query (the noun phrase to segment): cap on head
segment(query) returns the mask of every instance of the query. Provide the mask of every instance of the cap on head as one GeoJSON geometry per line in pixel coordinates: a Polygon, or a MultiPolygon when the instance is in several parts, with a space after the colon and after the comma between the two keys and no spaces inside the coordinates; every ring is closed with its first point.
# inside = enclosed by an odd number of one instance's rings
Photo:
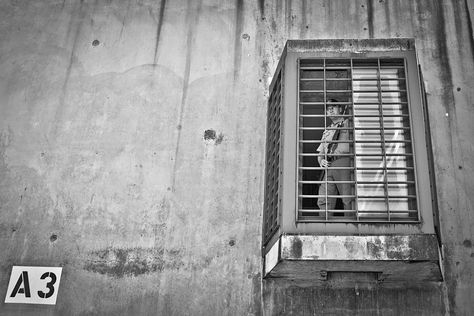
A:
{"type": "Polygon", "coordinates": [[[329,99],[325,102],[327,102],[326,107],[326,108],[331,107],[337,107],[344,108],[344,105],[338,103],[340,102],[336,99],[329,99]]]}

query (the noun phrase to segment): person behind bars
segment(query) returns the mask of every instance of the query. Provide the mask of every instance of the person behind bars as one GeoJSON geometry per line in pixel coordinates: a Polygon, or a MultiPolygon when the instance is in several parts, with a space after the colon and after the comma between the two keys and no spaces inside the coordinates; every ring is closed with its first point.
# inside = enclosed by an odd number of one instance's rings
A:
{"type": "Polygon", "coordinates": [[[350,154],[349,137],[349,120],[344,118],[345,110],[345,106],[338,103],[337,99],[330,99],[326,107],[326,115],[332,121],[331,125],[327,127],[322,136],[321,143],[317,149],[319,165],[327,169],[322,175],[321,179],[327,180],[320,185],[318,194],[323,197],[318,197],[318,205],[321,210],[331,210],[335,209],[337,198],[326,196],[337,195],[342,195],[341,199],[344,205],[344,209],[351,210],[352,197],[349,197],[352,192],[350,181],[351,177],[351,169],[333,169],[333,167],[351,167],[351,157],[343,154],[350,154]],[[330,183],[336,181],[338,183],[330,183]],[[343,181],[347,183],[339,183],[343,181]]]}

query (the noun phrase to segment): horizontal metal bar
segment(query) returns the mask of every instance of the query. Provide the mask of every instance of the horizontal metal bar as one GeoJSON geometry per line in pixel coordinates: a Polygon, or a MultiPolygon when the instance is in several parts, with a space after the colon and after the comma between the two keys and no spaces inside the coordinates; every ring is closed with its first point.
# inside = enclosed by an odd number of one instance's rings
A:
{"type": "Polygon", "coordinates": [[[352,68],[349,66],[300,66],[300,70],[349,70],[352,68]]]}
{"type": "Polygon", "coordinates": [[[313,212],[326,213],[324,212],[333,213],[354,213],[357,211],[355,210],[345,210],[331,209],[325,210],[327,209],[298,209],[298,211],[304,213],[309,212],[313,212]]]}
{"type": "Polygon", "coordinates": [[[357,197],[354,195],[298,195],[299,198],[332,198],[336,198],[353,197],[357,197]]]}
{"type": "Polygon", "coordinates": [[[300,92],[305,93],[325,93],[323,92],[330,93],[348,93],[353,91],[351,90],[306,90],[300,89],[300,92]]]}
{"type": "Polygon", "coordinates": [[[405,81],[406,79],[405,77],[389,78],[376,78],[378,77],[370,78],[354,78],[353,76],[352,80],[353,82],[357,82],[362,81],[360,82],[367,81],[379,81],[377,80],[384,81],[405,81]]]}
{"type": "Polygon", "coordinates": [[[357,182],[353,181],[313,181],[305,180],[303,181],[298,181],[298,183],[305,184],[320,184],[324,183],[339,184],[353,184],[357,182]]]}
{"type": "Polygon", "coordinates": [[[402,196],[390,195],[377,196],[363,195],[358,195],[358,198],[361,199],[383,199],[387,198],[398,199],[414,199],[417,197],[414,195],[406,195],[402,196]]]}
{"type": "Polygon", "coordinates": [[[388,186],[392,185],[409,184],[415,184],[415,182],[413,181],[399,181],[395,182],[387,181],[388,182],[380,181],[356,181],[324,181],[320,180],[320,181],[300,180],[302,181],[298,181],[298,183],[305,184],[318,184],[327,183],[342,184],[347,183],[352,184],[356,183],[359,185],[382,185],[387,184],[388,186]]]}
{"type": "Polygon", "coordinates": [[[351,78],[326,78],[314,77],[312,78],[300,78],[301,81],[335,81],[351,81],[351,78]]]}
{"type": "Polygon", "coordinates": [[[351,102],[332,102],[334,103],[328,102],[310,102],[300,101],[300,104],[303,105],[314,105],[335,104],[345,104],[350,105],[353,103],[351,102]]]}
{"type": "MultiPolygon", "coordinates": [[[[325,154],[309,153],[299,153],[298,156],[322,156],[325,154]]],[[[351,157],[355,155],[353,154],[326,154],[326,156],[344,156],[351,157]]]]}
{"type": "MultiPolygon", "coordinates": [[[[331,167],[327,168],[323,167],[298,167],[298,169],[303,170],[355,170],[355,168],[353,167],[331,167]]],[[[379,169],[382,170],[384,169],[379,169]]],[[[359,171],[359,168],[358,169],[359,171]]]]}
{"type": "Polygon", "coordinates": [[[408,114],[404,114],[392,115],[384,114],[383,116],[379,115],[371,115],[367,114],[365,115],[359,114],[355,114],[354,117],[359,118],[363,118],[368,117],[366,118],[375,117],[392,118],[399,117],[401,118],[408,117],[410,116],[408,114]]]}
{"type": "Polygon", "coordinates": [[[396,93],[405,92],[406,94],[407,90],[405,89],[395,89],[389,90],[385,89],[369,90],[359,90],[353,89],[355,90],[351,90],[355,93],[353,94],[366,93],[387,93],[396,92],[396,93]]]}

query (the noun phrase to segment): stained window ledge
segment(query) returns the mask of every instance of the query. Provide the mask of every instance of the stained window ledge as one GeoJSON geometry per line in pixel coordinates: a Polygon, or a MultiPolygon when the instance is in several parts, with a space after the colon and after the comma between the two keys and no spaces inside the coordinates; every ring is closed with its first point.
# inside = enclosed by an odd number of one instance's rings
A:
{"type": "Polygon", "coordinates": [[[351,284],[355,281],[381,284],[400,283],[422,284],[428,282],[442,282],[441,254],[436,235],[432,234],[418,234],[416,235],[356,235],[348,236],[324,235],[281,235],[265,254],[264,278],[277,278],[314,285],[326,285],[332,282],[351,284]]]}

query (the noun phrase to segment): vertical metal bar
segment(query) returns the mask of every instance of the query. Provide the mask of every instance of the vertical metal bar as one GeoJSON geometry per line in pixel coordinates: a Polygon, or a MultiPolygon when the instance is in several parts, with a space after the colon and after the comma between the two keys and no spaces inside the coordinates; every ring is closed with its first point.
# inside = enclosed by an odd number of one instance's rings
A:
{"type": "MultiPolygon", "coordinates": [[[[326,129],[327,127],[327,95],[326,88],[327,90],[326,77],[326,59],[324,59],[323,62],[323,92],[324,114],[324,125],[326,129]]],[[[328,194],[327,171],[329,167],[326,167],[326,170],[324,170],[325,176],[324,175],[325,189],[325,219],[327,222],[328,218],[328,194]]],[[[325,146],[326,148],[324,151],[324,158],[327,162],[327,146],[325,146]]]]}
{"type": "Polygon", "coordinates": [[[378,91],[379,109],[379,113],[381,128],[380,132],[382,143],[383,169],[384,167],[384,191],[385,201],[387,209],[388,221],[390,222],[389,200],[388,199],[388,186],[387,161],[384,130],[383,111],[382,94],[381,79],[381,75],[380,60],[378,57],[377,62],[377,79],[378,91]]]}
{"type": "Polygon", "coordinates": [[[352,138],[353,149],[354,179],[355,183],[354,184],[354,193],[355,197],[354,202],[354,206],[356,213],[356,221],[359,221],[358,197],[357,189],[358,187],[357,166],[356,145],[356,141],[355,126],[355,114],[354,93],[354,89],[353,64],[353,60],[351,57],[350,62],[350,67],[351,75],[350,73],[351,85],[351,94],[352,102],[351,100],[352,108],[352,130],[353,140],[352,138]]]}
{"type": "MultiPolygon", "coordinates": [[[[300,209],[302,209],[302,200],[303,198],[299,196],[302,195],[302,185],[299,184],[302,179],[302,173],[305,171],[301,171],[299,167],[300,165],[300,157],[299,153],[303,151],[302,150],[303,145],[300,141],[300,126],[300,106],[301,108],[300,99],[300,61],[299,57],[296,61],[297,65],[296,64],[297,70],[297,86],[296,95],[297,101],[296,130],[297,137],[296,142],[297,146],[296,161],[296,168],[297,178],[296,189],[297,195],[296,204],[296,218],[298,221],[299,217],[300,209]]],[[[303,126],[304,128],[304,123],[303,126]]]]}

